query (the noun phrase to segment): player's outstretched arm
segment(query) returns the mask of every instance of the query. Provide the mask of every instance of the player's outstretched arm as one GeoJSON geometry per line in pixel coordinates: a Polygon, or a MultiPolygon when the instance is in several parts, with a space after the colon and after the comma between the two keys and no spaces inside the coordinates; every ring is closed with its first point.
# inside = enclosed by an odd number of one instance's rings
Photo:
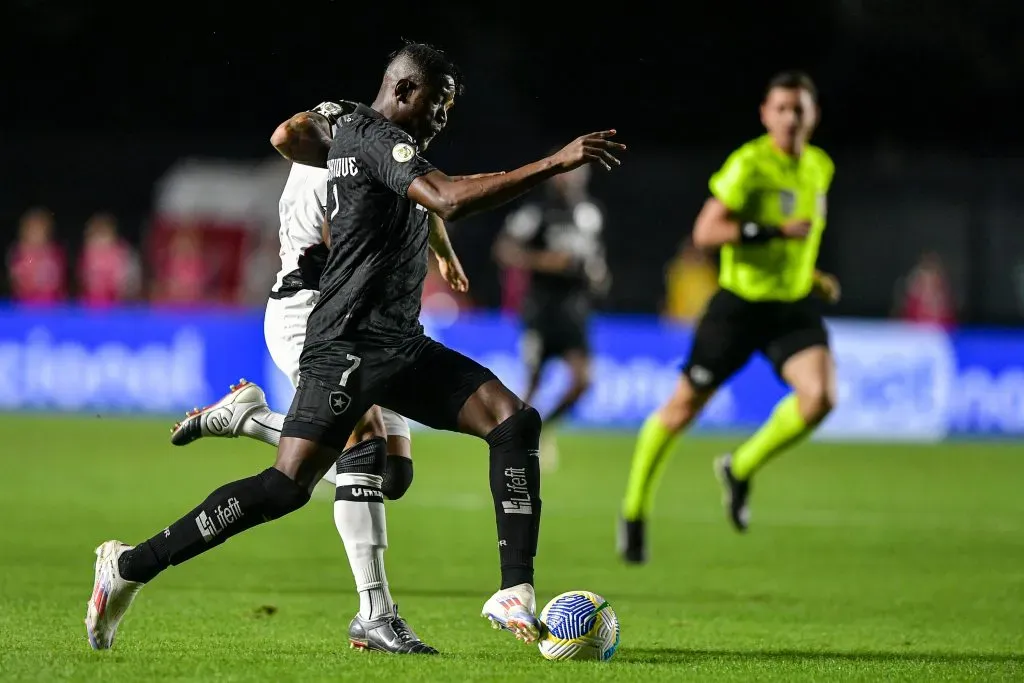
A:
{"type": "Polygon", "coordinates": [[[328,155],[332,142],[330,122],[326,116],[316,112],[307,111],[298,113],[279,125],[273,133],[270,140],[275,149],[285,158],[292,162],[326,169],[328,155]]]}
{"type": "Polygon", "coordinates": [[[503,174],[457,180],[435,170],[417,178],[408,188],[408,197],[446,220],[455,220],[500,206],[531,189],[551,176],[570,171],[587,163],[594,163],[608,170],[621,165],[615,153],[626,149],[625,145],[610,140],[616,131],[608,130],[581,136],[553,155],[503,174]]]}
{"type": "Polygon", "coordinates": [[[699,248],[708,249],[717,248],[727,244],[766,242],[778,238],[801,239],[807,236],[811,227],[810,222],[805,220],[794,221],[778,226],[764,225],[744,220],[733,212],[719,199],[711,197],[706,202],[696,220],[692,234],[694,245],[699,248]]]}
{"type": "Polygon", "coordinates": [[[429,213],[429,231],[428,237],[430,247],[436,257],[441,275],[454,291],[467,292],[469,288],[469,281],[452,246],[443,220],[435,214],[429,213]]]}

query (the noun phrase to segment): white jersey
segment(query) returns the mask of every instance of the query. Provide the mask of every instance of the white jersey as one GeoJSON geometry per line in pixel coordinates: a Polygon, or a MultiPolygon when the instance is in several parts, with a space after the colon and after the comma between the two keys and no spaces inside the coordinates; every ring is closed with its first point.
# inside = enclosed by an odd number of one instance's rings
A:
{"type": "MultiPolygon", "coordinates": [[[[281,267],[271,293],[271,298],[282,298],[303,290],[319,291],[319,281],[329,251],[323,240],[322,229],[326,214],[328,169],[293,163],[279,202],[280,228],[279,232],[281,267]]],[[[309,111],[325,117],[330,123],[330,130],[332,137],[336,129],[336,121],[341,114],[354,110],[356,104],[343,101],[337,102],[325,101],[309,111]]]]}
{"type": "Polygon", "coordinates": [[[277,276],[273,291],[280,292],[287,276],[294,274],[308,281],[311,276],[319,280],[319,272],[303,273],[299,263],[311,248],[323,249],[319,245],[323,245],[322,228],[325,218],[328,169],[293,163],[279,202],[280,227],[279,231],[281,268],[277,276]]]}

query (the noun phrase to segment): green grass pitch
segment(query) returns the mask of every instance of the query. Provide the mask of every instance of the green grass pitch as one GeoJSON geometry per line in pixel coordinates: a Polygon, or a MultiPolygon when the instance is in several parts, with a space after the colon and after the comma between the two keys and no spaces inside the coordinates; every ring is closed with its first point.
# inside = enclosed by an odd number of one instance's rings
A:
{"type": "Polygon", "coordinates": [[[467,437],[431,433],[415,434],[416,481],[405,499],[389,504],[388,576],[402,612],[421,636],[444,653],[438,658],[403,658],[349,651],[344,633],[357,605],[344,552],[333,525],[330,497],[321,495],[287,519],[259,527],[182,567],[172,568],[141,593],[110,652],[91,652],[81,624],[92,583],[92,548],[109,537],[137,543],[182,514],[222,483],[257,472],[272,460],[272,449],[248,440],[205,440],[183,449],[170,446],[163,422],[0,416],[3,473],[0,477],[0,680],[48,681],[566,681],[1023,680],[1024,664],[1024,449],[1020,444],[959,444],[923,446],[807,444],[770,465],[756,481],[751,533],[734,534],[723,517],[710,460],[733,442],[694,438],[680,442],[662,488],[653,524],[651,564],[642,568],[624,567],[614,554],[614,526],[632,443],[630,434],[563,434],[559,470],[546,476],[537,581],[539,603],[566,589],[592,589],[608,598],[622,622],[621,650],[610,663],[551,663],[478,617],[482,602],[497,588],[497,560],[485,445],[467,437]]]}

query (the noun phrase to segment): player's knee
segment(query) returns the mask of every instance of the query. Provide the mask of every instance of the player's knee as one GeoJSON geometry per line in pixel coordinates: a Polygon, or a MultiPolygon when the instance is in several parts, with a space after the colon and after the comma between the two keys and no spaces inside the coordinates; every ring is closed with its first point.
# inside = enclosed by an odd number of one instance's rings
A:
{"type": "Polygon", "coordinates": [[[381,488],[383,494],[390,500],[399,500],[411,486],[413,479],[413,461],[409,458],[399,455],[387,455],[386,465],[381,488]]]}
{"type": "Polygon", "coordinates": [[[810,382],[800,387],[796,391],[798,404],[802,415],[809,423],[816,423],[828,416],[835,406],[835,399],[834,392],[830,390],[827,382],[810,382]]]}
{"type": "Polygon", "coordinates": [[[339,477],[343,475],[367,475],[384,476],[387,458],[386,439],[382,437],[373,437],[347,449],[340,455],[336,463],[336,471],[339,477]]]}
{"type": "Polygon", "coordinates": [[[352,432],[347,446],[351,447],[361,442],[364,442],[376,438],[386,438],[387,434],[386,429],[380,409],[376,406],[373,406],[362,416],[352,432]]]}
{"type": "Polygon", "coordinates": [[[542,420],[537,410],[530,406],[524,406],[499,424],[486,436],[486,440],[492,448],[502,445],[512,445],[516,447],[531,448],[536,448],[539,442],[542,426],[542,420]]]}
{"type": "Polygon", "coordinates": [[[308,489],[292,479],[276,468],[269,468],[257,476],[263,490],[264,498],[261,513],[267,520],[277,519],[303,507],[310,499],[311,494],[308,489]]]}
{"type": "Polygon", "coordinates": [[[659,410],[659,414],[665,427],[672,431],[678,431],[685,428],[696,418],[707,399],[703,394],[696,391],[684,380],[670,398],[659,410]]]}

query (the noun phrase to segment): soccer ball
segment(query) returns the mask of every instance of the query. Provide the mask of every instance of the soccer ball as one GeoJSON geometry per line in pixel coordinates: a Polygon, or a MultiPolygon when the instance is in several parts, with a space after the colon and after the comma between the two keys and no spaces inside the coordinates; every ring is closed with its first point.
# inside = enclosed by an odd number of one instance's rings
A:
{"type": "Polygon", "coordinates": [[[568,660],[573,659],[607,661],[614,655],[619,645],[620,631],[617,617],[608,602],[601,596],[589,591],[569,591],[556,596],[542,610],[540,620],[545,627],[538,647],[543,657],[550,660],[568,660]]]}

